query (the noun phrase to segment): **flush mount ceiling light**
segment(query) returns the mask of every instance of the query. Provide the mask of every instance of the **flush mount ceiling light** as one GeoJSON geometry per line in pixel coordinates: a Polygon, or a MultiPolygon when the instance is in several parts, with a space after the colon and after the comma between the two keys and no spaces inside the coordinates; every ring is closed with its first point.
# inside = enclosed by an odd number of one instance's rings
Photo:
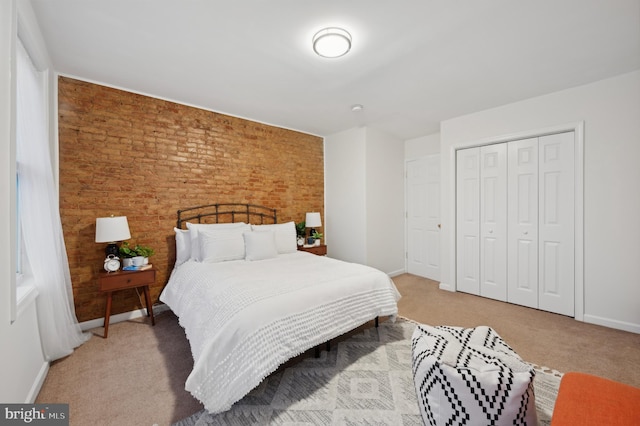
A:
{"type": "Polygon", "coordinates": [[[314,35],[312,43],[314,51],[320,56],[328,58],[336,58],[344,55],[351,49],[351,35],[346,30],[339,28],[331,27],[320,30],[314,35]]]}

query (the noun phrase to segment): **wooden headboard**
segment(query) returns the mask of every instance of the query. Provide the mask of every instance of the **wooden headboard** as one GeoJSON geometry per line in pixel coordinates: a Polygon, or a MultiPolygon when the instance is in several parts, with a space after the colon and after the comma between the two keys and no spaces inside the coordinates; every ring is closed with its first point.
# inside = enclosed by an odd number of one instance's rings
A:
{"type": "Polygon", "coordinates": [[[186,208],[177,211],[177,228],[184,229],[183,224],[187,222],[208,223],[230,223],[243,221],[247,223],[258,224],[273,224],[277,223],[276,209],[266,207],[257,205],[236,203],[218,203],[186,208]]]}

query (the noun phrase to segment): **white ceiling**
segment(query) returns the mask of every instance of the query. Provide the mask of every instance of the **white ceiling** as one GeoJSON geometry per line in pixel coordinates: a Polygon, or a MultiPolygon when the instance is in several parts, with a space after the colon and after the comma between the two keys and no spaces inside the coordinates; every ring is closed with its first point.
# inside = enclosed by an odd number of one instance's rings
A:
{"type": "Polygon", "coordinates": [[[59,73],[278,126],[323,136],[365,124],[404,140],[437,132],[442,120],[587,83],[640,69],[640,0],[482,0],[470,1],[422,0],[240,0],[31,0],[53,63],[59,73]],[[314,55],[311,45],[312,34],[327,26],[342,26],[353,35],[352,51],[339,59],[326,59],[314,55]],[[352,112],[350,106],[357,103],[365,106],[361,112],[352,112]]]}

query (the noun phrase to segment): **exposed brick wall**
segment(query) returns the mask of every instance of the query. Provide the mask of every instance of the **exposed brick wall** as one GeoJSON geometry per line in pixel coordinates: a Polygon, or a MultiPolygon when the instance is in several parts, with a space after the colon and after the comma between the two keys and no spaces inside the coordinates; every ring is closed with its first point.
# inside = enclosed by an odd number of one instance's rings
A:
{"type": "MultiPolygon", "coordinates": [[[[95,244],[95,219],[112,215],[127,215],[132,238],[130,242],[152,246],[157,252],[150,260],[158,269],[157,284],[151,289],[152,299],[156,302],[175,261],[174,228],[178,209],[202,204],[231,202],[250,203],[276,208],[279,222],[302,221],[306,211],[324,211],[323,143],[322,138],[64,77],[59,77],[60,208],[63,230],[69,259],[76,311],[79,322],[104,316],[105,296],[98,291],[97,274],[102,270],[105,244],[95,244]]],[[[129,311],[143,306],[133,289],[114,293],[112,314],[129,311]]]]}

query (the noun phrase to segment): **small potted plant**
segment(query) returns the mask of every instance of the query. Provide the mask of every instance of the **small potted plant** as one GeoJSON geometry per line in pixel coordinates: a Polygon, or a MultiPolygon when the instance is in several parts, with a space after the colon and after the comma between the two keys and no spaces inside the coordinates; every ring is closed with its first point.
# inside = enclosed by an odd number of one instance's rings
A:
{"type": "Polygon", "coordinates": [[[121,244],[119,250],[120,256],[123,261],[123,267],[130,266],[141,266],[148,263],[148,258],[156,253],[152,248],[138,244],[133,247],[129,244],[130,243],[126,241],[121,244]]]}
{"type": "Polygon", "coordinates": [[[143,258],[143,264],[148,264],[149,262],[149,257],[156,253],[155,252],[151,247],[141,245],[137,245],[133,248],[137,256],[142,256],[143,258]]]}
{"type": "Polygon", "coordinates": [[[314,231],[312,235],[312,237],[314,240],[314,244],[315,246],[319,246],[323,237],[323,234],[318,232],[314,231]]]}
{"type": "Polygon", "coordinates": [[[125,241],[120,245],[119,249],[119,253],[122,260],[122,266],[125,267],[133,265],[133,258],[138,256],[136,250],[129,245],[129,242],[125,241]]]}
{"type": "Polygon", "coordinates": [[[305,221],[300,222],[295,224],[296,230],[297,240],[297,244],[300,246],[304,245],[305,240],[306,226],[305,221]]]}

